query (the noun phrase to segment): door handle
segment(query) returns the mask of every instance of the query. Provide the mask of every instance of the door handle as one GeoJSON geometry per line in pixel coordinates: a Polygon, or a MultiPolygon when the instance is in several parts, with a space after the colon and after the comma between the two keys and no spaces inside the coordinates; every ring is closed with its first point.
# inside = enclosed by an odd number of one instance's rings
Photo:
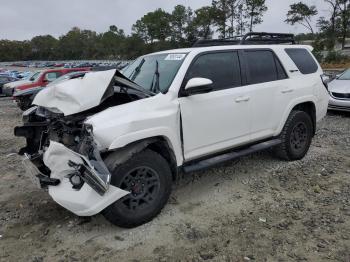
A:
{"type": "Polygon", "coordinates": [[[294,91],[294,89],[286,89],[281,91],[283,94],[290,93],[294,91]]]}
{"type": "Polygon", "coordinates": [[[238,98],[234,100],[238,103],[242,102],[246,102],[250,100],[250,97],[238,97],[238,98]]]}

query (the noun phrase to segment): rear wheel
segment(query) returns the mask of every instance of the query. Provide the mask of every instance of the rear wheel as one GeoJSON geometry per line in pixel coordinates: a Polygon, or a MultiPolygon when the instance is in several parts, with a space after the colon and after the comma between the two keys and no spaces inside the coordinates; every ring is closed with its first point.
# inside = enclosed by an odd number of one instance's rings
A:
{"type": "Polygon", "coordinates": [[[275,155],[285,160],[293,161],[302,159],[308,151],[311,143],[312,142],[313,126],[311,118],[306,112],[302,111],[292,111],[288,118],[280,136],[282,143],[274,149],[275,155]]]}
{"type": "MultiPolygon", "coordinates": [[[[171,192],[172,176],[168,162],[162,156],[155,152],[150,150],[146,150],[136,154],[130,159],[114,168],[109,167],[112,174],[112,178],[111,185],[118,187],[131,193],[114,203],[105,209],[102,213],[108,221],[118,226],[129,228],[138,226],[148,222],[158,215],[168,200],[171,192]]],[[[105,161],[110,164],[113,161],[105,161]]]]}

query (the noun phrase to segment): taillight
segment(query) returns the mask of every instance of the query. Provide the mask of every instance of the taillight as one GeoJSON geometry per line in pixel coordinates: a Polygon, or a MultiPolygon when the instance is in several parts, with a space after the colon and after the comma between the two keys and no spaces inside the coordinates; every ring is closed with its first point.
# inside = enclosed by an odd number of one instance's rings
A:
{"type": "Polygon", "coordinates": [[[324,75],[319,76],[321,77],[321,80],[327,91],[328,91],[328,82],[326,82],[325,78],[324,80],[324,75]]]}

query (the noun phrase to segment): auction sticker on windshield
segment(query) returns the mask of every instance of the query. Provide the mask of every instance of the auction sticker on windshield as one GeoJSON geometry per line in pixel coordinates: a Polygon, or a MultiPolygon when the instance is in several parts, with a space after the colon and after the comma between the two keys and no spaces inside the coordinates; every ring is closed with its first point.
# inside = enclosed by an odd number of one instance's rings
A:
{"type": "Polygon", "coordinates": [[[164,59],[167,60],[176,61],[180,61],[184,59],[186,55],[187,54],[181,54],[177,53],[179,54],[168,54],[166,58],[164,59]]]}

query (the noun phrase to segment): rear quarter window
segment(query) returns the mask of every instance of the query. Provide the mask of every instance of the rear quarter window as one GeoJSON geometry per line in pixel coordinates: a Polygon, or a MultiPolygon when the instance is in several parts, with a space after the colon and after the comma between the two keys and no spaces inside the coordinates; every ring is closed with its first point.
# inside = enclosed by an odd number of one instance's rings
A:
{"type": "Polygon", "coordinates": [[[309,51],[303,48],[287,48],[285,50],[289,57],[291,58],[302,74],[310,74],[314,73],[318,71],[318,66],[316,62],[309,52],[309,51]]]}

